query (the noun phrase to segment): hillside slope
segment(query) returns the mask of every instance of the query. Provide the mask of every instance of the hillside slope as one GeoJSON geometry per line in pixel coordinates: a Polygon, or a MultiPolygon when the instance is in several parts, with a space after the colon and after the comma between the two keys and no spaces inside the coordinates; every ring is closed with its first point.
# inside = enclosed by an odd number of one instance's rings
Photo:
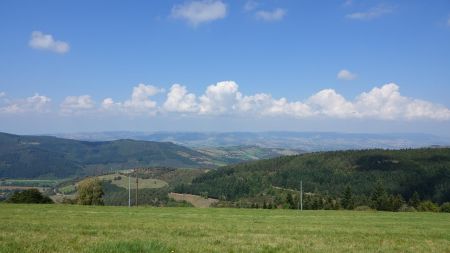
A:
{"type": "Polygon", "coordinates": [[[95,171],[99,172],[105,170],[124,168],[148,166],[187,167],[193,168],[198,167],[213,167],[215,162],[212,158],[204,154],[182,146],[167,142],[160,142],[125,140],[98,142],[79,141],[43,136],[23,136],[0,133],[0,177],[21,178],[50,177],[65,177],[82,174],[90,174],[95,171]]]}
{"type": "Polygon", "coordinates": [[[440,203],[450,201],[450,148],[437,148],[435,149],[392,150],[372,150],[350,151],[324,152],[282,157],[224,167],[217,170],[211,171],[194,179],[192,184],[178,187],[176,191],[188,193],[199,194],[207,192],[209,196],[234,201],[244,198],[251,198],[271,194],[271,189],[291,189],[298,190],[302,179],[305,192],[324,194],[335,197],[340,195],[349,184],[356,195],[370,196],[376,184],[382,183],[386,190],[393,194],[400,194],[407,200],[416,190],[423,199],[430,199],[440,203]]]}

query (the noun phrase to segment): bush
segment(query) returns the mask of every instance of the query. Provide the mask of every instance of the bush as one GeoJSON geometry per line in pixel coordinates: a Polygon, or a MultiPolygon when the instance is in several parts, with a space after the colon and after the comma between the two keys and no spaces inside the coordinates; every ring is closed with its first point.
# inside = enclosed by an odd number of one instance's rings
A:
{"type": "Polygon", "coordinates": [[[55,203],[48,196],[44,196],[39,190],[35,189],[30,189],[22,191],[18,192],[16,192],[6,201],[9,203],[31,203],[42,204],[46,204],[55,203]]]}
{"type": "Polygon", "coordinates": [[[104,194],[101,181],[96,178],[89,178],[80,182],[77,187],[78,197],[78,201],[77,199],[78,204],[85,205],[103,205],[103,200],[102,198],[104,194]]]}
{"type": "Polygon", "coordinates": [[[430,201],[422,201],[424,202],[420,202],[417,209],[418,211],[429,212],[437,212],[439,211],[439,207],[434,203],[430,201]]]}
{"type": "Polygon", "coordinates": [[[440,208],[440,212],[445,212],[450,213],[450,202],[446,202],[442,204],[440,208]]]}
{"type": "Polygon", "coordinates": [[[371,208],[371,207],[363,205],[364,206],[358,206],[353,209],[356,211],[373,211],[375,210],[371,208]]]}
{"type": "Polygon", "coordinates": [[[404,204],[397,210],[400,212],[414,212],[418,211],[412,206],[410,206],[405,204],[404,204]]]}
{"type": "Polygon", "coordinates": [[[77,204],[77,200],[75,199],[68,198],[64,197],[61,202],[63,204],[77,204]]]}

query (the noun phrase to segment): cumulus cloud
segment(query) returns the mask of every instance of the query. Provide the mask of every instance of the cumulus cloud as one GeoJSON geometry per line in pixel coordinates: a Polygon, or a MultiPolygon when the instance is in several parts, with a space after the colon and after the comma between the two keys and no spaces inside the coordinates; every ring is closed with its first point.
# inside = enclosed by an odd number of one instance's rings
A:
{"type": "Polygon", "coordinates": [[[275,99],[269,94],[263,93],[259,93],[251,96],[243,96],[240,100],[238,106],[239,111],[246,114],[250,115],[269,116],[287,116],[304,117],[311,116],[312,112],[309,106],[301,102],[290,102],[285,98],[275,99]]]}
{"type": "MultiPolygon", "coordinates": [[[[11,101],[7,100],[7,104],[0,107],[0,113],[5,113],[12,114],[16,113],[37,112],[41,113],[44,112],[48,112],[49,108],[48,107],[51,101],[49,97],[41,95],[36,93],[35,95],[24,99],[20,99],[11,101]]],[[[2,96],[7,96],[4,92],[2,96]]]]}
{"type": "Polygon", "coordinates": [[[111,98],[106,98],[102,101],[101,106],[101,108],[104,110],[113,110],[120,109],[122,107],[122,103],[118,102],[116,102],[111,98]]]}
{"type": "Polygon", "coordinates": [[[325,89],[314,94],[304,101],[289,101],[285,98],[276,99],[266,93],[260,93],[246,96],[239,91],[239,87],[234,81],[224,81],[208,86],[204,94],[197,100],[195,95],[187,91],[186,87],[178,85],[173,85],[164,105],[167,111],[188,112],[203,115],[232,115],[263,116],[285,116],[302,118],[309,117],[354,118],[364,118],[388,120],[421,119],[450,120],[450,110],[444,106],[436,105],[430,102],[402,96],[399,91],[399,86],[393,83],[389,83],[375,88],[368,92],[363,92],[352,101],[347,99],[332,89],[325,89]],[[184,106],[176,106],[179,104],[184,106]]]}
{"type": "Polygon", "coordinates": [[[309,98],[305,103],[312,108],[314,114],[319,115],[341,118],[345,118],[353,116],[355,112],[355,108],[353,104],[345,99],[342,95],[338,94],[335,90],[331,89],[324,89],[315,94],[309,98]]]}
{"type": "Polygon", "coordinates": [[[385,5],[379,5],[377,6],[372,8],[367,11],[361,12],[357,12],[346,15],[347,18],[357,20],[369,20],[381,17],[392,12],[393,12],[393,8],[389,6],[385,5]]]}
{"type": "Polygon", "coordinates": [[[123,107],[127,112],[134,113],[146,113],[153,114],[157,108],[157,103],[150,98],[150,97],[155,95],[163,91],[163,90],[151,85],[146,85],[141,83],[134,87],[132,92],[131,99],[127,100],[123,103],[123,107]]]}
{"type": "Polygon", "coordinates": [[[402,96],[399,91],[399,86],[394,83],[390,83],[380,87],[375,87],[369,92],[365,92],[358,96],[355,102],[355,104],[358,109],[361,116],[369,118],[390,119],[418,119],[422,118],[425,119],[446,120],[450,119],[450,110],[444,106],[436,105],[427,101],[402,96]]]}
{"type": "Polygon", "coordinates": [[[268,11],[262,10],[256,12],[255,14],[256,18],[261,20],[271,22],[275,21],[279,21],[283,19],[286,14],[286,10],[285,10],[281,8],[277,8],[272,11],[268,11]]]}
{"type": "MultiPolygon", "coordinates": [[[[260,93],[245,95],[239,91],[239,85],[233,81],[223,81],[208,86],[202,95],[197,95],[188,91],[187,87],[179,84],[173,84],[167,93],[165,101],[160,106],[152,97],[164,91],[152,85],[139,84],[133,88],[130,99],[120,102],[115,101],[111,98],[104,98],[98,107],[89,95],[77,96],[67,96],[60,106],[61,114],[103,113],[119,113],[125,115],[137,115],[152,116],[158,113],[179,113],[185,115],[197,115],[251,117],[280,117],[303,118],[319,117],[345,119],[412,120],[450,120],[450,108],[427,101],[403,96],[400,92],[400,87],[394,83],[389,83],[362,93],[353,99],[347,99],[333,89],[325,89],[321,90],[302,101],[290,101],[284,97],[276,98],[267,93],[260,93]]],[[[50,98],[36,94],[24,99],[10,100],[6,98],[0,100],[0,113],[49,112],[50,98]]]]}
{"type": "Polygon", "coordinates": [[[188,92],[186,87],[178,84],[174,84],[170,89],[167,95],[167,98],[164,104],[164,110],[171,112],[194,112],[198,110],[198,105],[196,100],[196,96],[193,94],[188,92]]]}
{"type": "Polygon", "coordinates": [[[65,114],[78,113],[89,111],[95,108],[95,103],[89,95],[83,95],[81,96],[69,96],[64,99],[60,106],[61,112],[65,114]]]}
{"type": "Polygon", "coordinates": [[[221,114],[232,111],[234,110],[237,103],[240,99],[242,95],[238,90],[238,85],[233,81],[223,81],[213,85],[208,86],[204,94],[200,97],[199,110],[200,114],[221,114]]]}
{"type": "Polygon", "coordinates": [[[220,0],[203,0],[199,1],[194,1],[186,2],[182,4],[176,5],[172,8],[171,17],[184,20],[188,22],[191,26],[197,26],[203,23],[210,22],[216,20],[225,18],[227,13],[227,6],[220,0]]]}
{"type": "Polygon", "coordinates": [[[51,34],[45,34],[39,31],[33,31],[31,35],[31,38],[29,42],[29,46],[35,49],[51,51],[57,53],[62,54],[67,53],[70,49],[70,47],[68,43],[63,41],[59,41],[55,40],[51,34]]]}
{"type": "Polygon", "coordinates": [[[353,73],[352,74],[349,70],[343,69],[339,71],[337,75],[337,78],[341,80],[352,80],[356,79],[357,75],[353,73]]]}

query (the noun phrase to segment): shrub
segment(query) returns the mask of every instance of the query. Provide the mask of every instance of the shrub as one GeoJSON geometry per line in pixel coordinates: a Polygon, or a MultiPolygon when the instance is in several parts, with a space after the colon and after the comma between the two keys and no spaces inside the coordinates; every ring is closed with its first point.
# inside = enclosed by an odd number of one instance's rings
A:
{"type": "Polygon", "coordinates": [[[440,208],[440,212],[445,212],[450,213],[450,202],[446,202],[442,204],[440,208]]]}
{"type": "Polygon", "coordinates": [[[427,200],[427,201],[420,202],[417,209],[418,211],[429,212],[437,212],[439,211],[439,207],[434,203],[430,201],[427,200]]]}
{"type": "Polygon", "coordinates": [[[12,203],[29,203],[46,204],[55,203],[48,196],[44,196],[39,190],[35,189],[30,189],[22,191],[19,192],[15,192],[7,201],[7,202],[12,203]]]}
{"type": "Polygon", "coordinates": [[[63,204],[77,204],[77,200],[75,199],[68,198],[64,197],[61,202],[63,204]]]}
{"type": "Polygon", "coordinates": [[[405,204],[404,204],[397,210],[400,212],[414,212],[418,211],[412,206],[410,206],[405,204]]]}
{"type": "Polygon", "coordinates": [[[78,203],[84,205],[103,205],[103,200],[102,198],[104,194],[101,181],[96,178],[89,178],[84,180],[79,183],[77,188],[78,192],[78,203]]]}

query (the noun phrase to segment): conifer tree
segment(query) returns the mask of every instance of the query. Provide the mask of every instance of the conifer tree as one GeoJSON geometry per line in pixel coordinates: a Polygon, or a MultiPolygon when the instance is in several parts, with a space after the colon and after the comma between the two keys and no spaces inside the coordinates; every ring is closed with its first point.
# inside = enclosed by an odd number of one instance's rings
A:
{"type": "Polygon", "coordinates": [[[420,197],[417,191],[415,191],[409,200],[409,205],[415,208],[417,208],[419,205],[421,201],[420,197]]]}
{"type": "Polygon", "coordinates": [[[352,192],[350,185],[348,185],[345,189],[343,195],[343,197],[341,201],[342,207],[345,209],[353,209],[354,207],[354,202],[352,192]]]}

